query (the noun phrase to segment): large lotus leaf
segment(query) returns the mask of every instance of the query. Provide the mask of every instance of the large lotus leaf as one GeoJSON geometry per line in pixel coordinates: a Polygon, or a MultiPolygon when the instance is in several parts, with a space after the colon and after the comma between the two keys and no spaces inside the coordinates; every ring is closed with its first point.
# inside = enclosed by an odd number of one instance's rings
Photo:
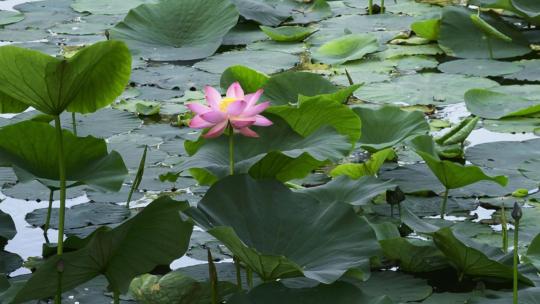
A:
{"type": "Polygon", "coordinates": [[[439,37],[439,44],[449,56],[464,58],[489,59],[500,58],[505,58],[521,56],[531,52],[528,42],[521,33],[512,26],[494,15],[490,14],[482,14],[481,18],[497,29],[499,31],[512,38],[511,42],[504,41],[499,39],[486,37],[486,34],[473,23],[469,15],[477,13],[464,7],[452,6],[444,8],[439,37]],[[492,49],[493,58],[491,58],[490,45],[492,49]]]}
{"type": "Polygon", "coordinates": [[[241,46],[249,44],[257,41],[261,41],[267,39],[267,35],[262,32],[257,24],[250,22],[239,22],[234,28],[230,30],[224,38],[223,45],[230,46],[230,45],[237,46],[241,46]]]}
{"type": "Polygon", "coordinates": [[[359,141],[360,147],[371,152],[383,150],[394,146],[414,136],[429,133],[429,125],[426,120],[423,113],[419,111],[406,111],[394,106],[385,106],[378,109],[373,109],[365,107],[358,107],[354,109],[362,122],[362,135],[359,141]]]}
{"type": "MultiPolygon", "coordinates": [[[[235,173],[245,173],[249,172],[251,176],[258,178],[274,178],[283,181],[304,177],[314,169],[319,167],[328,161],[336,161],[347,155],[352,146],[347,137],[339,134],[332,127],[323,127],[304,137],[297,133],[284,121],[277,116],[265,115],[275,123],[269,127],[260,127],[254,128],[260,137],[256,138],[249,138],[239,135],[235,135],[234,146],[235,173]]],[[[201,137],[197,142],[186,141],[186,149],[192,156],[180,165],[180,170],[193,169],[204,170],[203,176],[212,180],[223,177],[229,174],[229,141],[226,135],[216,139],[205,140],[201,137]]],[[[196,177],[201,181],[201,176],[196,177]]]]}
{"type": "Polygon", "coordinates": [[[320,285],[309,288],[288,288],[281,283],[277,282],[261,284],[244,295],[240,293],[232,297],[228,302],[232,304],[272,304],[276,303],[291,304],[307,303],[316,304],[325,304],[329,303],[340,304],[390,304],[395,303],[386,296],[374,297],[366,294],[360,289],[349,283],[343,282],[339,282],[329,285],[320,285]]]}
{"type": "Polygon", "coordinates": [[[277,51],[257,50],[237,50],[239,51],[234,51],[217,54],[195,64],[194,67],[204,71],[216,74],[221,74],[228,68],[235,65],[244,65],[266,74],[272,74],[284,71],[294,67],[299,61],[299,57],[298,56],[277,51]]]}
{"type": "Polygon", "coordinates": [[[540,82],[540,74],[538,70],[540,66],[540,60],[536,59],[531,59],[529,60],[522,60],[515,62],[517,64],[522,67],[522,70],[511,74],[505,75],[502,77],[509,79],[525,81],[529,81],[540,82]]]}
{"type": "Polygon", "coordinates": [[[357,180],[351,179],[346,176],[340,176],[324,185],[302,189],[299,192],[307,194],[321,201],[330,203],[339,202],[359,206],[368,204],[372,199],[388,190],[393,190],[397,186],[390,181],[383,181],[370,176],[365,176],[357,180]]]}
{"type": "Polygon", "coordinates": [[[278,26],[286,20],[293,17],[293,23],[308,23],[320,20],[331,15],[332,13],[328,4],[323,0],[318,0],[311,2],[304,2],[292,0],[232,0],[243,17],[248,20],[253,20],[261,24],[269,26],[278,26]]]}
{"type": "MultiPolygon", "coordinates": [[[[513,299],[513,294],[511,291],[505,292],[501,291],[496,293],[495,295],[490,295],[485,297],[481,296],[475,296],[470,298],[467,303],[474,304],[503,304],[512,303],[513,299]]],[[[518,290],[518,296],[519,304],[540,304],[540,287],[535,287],[533,288],[526,288],[518,290]]]]}
{"type": "Polygon", "coordinates": [[[260,89],[268,82],[269,78],[267,75],[242,65],[235,65],[237,66],[232,66],[226,69],[221,76],[220,85],[223,90],[227,90],[227,88],[235,82],[239,82],[242,87],[246,93],[253,93],[260,89]]]}
{"type": "Polygon", "coordinates": [[[84,48],[69,59],[57,59],[39,52],[11,46],[0,47],[0,65],[4,67],[0,71],[0,95],[3,99],[0,103],[0,110],[8,112],[30,106],[46,114],[57,115],[66,110],[73,112],[86,113],[93,112],[109,104],[124,91],[129,78],[131,65],[131,57],[127,48],[124,43],[116,41],[105,41],[84,48]],[[8,104],[19,105],[15,109],[8,104]]]}
{"type": "Polygon", "coordinates": [[[466,150],[466,159],[476,165],[484,167],[506,169],[514,170],[522,166],[523,163],[528,160],[540,159],[540,139],[534,139],[520,142],[504,141],[480,144],[471,147],[466,150]]]}
{"type": "Polygon", "coordinates": [[[265,26],[261,26],[260,29],[274,41],[283,42],[295,42],[302,41],[314,32],[315,30],[314,28],[298,26],[286,26],[275,28],[265,26]]]}
{"type": "Polygon", "coordinates": [[[263,98],[271,101],[273,105],[286,105],[290,103],[297,103],[300,95],[307,97],[311,97],[321,95],[328,95],[329,98],[336,97],[337,102],[343,102],[359,87],[351,85],[350,89],[341,89],[322,76],[314,73],[306,72],[286,72],[274,76],[270,78],[264,87],[264,93],[263,98]]]}
{"type": "MultiPolygon", "coordinates": [[[[179,271],[175,271],[162,276],[158,276],[150,274],[145,274],[134,279],[130,285],[130,290],[138,303],[145,304],[164,303],[187,304],[206,304],[211,302],[212,296],[212,288],[210,282],[200,282],[186,275],[179,271]]],[[[222,299],[238,290],[237,286],[229,282],[218,282],[217,286],[218,294],[218,299],[222,299]]]]}
{"type": "Polygon", "coordinates": [[[492,120],[486,119],[482,121],[482,126],[487,130],[492,132],[517,134],[518,133],[531,133],[535,132],[537,133],[540,129],[540,118],[530,117],[516,117],[514,118],[509,118],[496,120],[492,120]]]}
{"type": "Polygon", "coordinates": [[[540,112],[540,104],[536,101],[517,96],[513,96],[508,94],[494,92],[489,90],[479,89],[472,89],[465,94],[465,99],[468,110],[473,114],[483,118],[494,119],[498,119],[519,116],[525,116],[540,112]]]}
{"type": "Polygon", "coordinates": [[[386,257],[390,260],[399,262],[399,266],[401,270],[414,273],[430,272],[442,269],[448,267],[448,262],[442,253],[434,246],[432,242],[415,240],[398,237],[379,241],[386,257]]]}
{"type": "Polygon", "coordinates": [[[513,6],[520,11],[524,13],[528,16],[532,18],[535,18],[540,16],[540,3],[536,1],[532,0],[510,0],[513,6]]]}
{"type": "Polygon", "coordinates": [[[22,258],[18,255],[14,253],[2,250],[0,250],[0,273],[3,274],[8,274],[18,269],[22,266],[23,262],[22,258]]]}
{"type": "Polygon", "coordinates": [[[474,166],[466,166],[450,161],[440,159],[437,154],[433,140],[431,136],[425,135],[417,137],[411,141],[416,152],[421,156],[432,171],[442,184],[448,189],[455,189],[470,185],[480,181],[489,181],[497,183],[502,186],[506,186],[508,179],[506,176],[489,176],[484,173],[481,168],[474,166]]]}
{"type": "Polygon", "coordinates": [[[438,66],[439,70],[445,73],[461,74],[471,76],[487,77],[488,76],[500,76],[515,73],[521,71],[523,68],[516,63],[499,61],[486,59],[461,59],[445,62],[438,66]]]}
{"type": "Polygon", "coordinates": [[[370,34],[349,34],[336,39],[334,39],[324,44],[317,49],[313,55],[315,60],[329,64],[342,64],[349,61],[359,60],[369,53],[375,52],[380,48],[376,37],[370,34]]]}
{"type": "Polygon", "coordinates": [[[6,240],[10,240],[11,239],[15,236],[17,232],[15,226],[15,225],[10,215],[0,211],[0,244],[2,243],[2,239],[6,240]]]}
{"type": "MultiPolygon", "coordinates": [[[[131,113],[108,108],[104,108],[90,114],[75,114],[77,134],[79,136],[88,136],[90,135],[101,138],[107,138],[117,134],[130,132],[140,126],[141,126],[142,122],[137,116],[131,113]]],[[[72,113],[65,113],[61,115],[61,120],[63,128],[72,131],[73,129],[72,113]]]]}
{"type": "Polygon", "coordinates": [[[385,295],[397,303],[414,302],[423,300],[432,294],[432,287],[428,285],[426,281],[406,274],[390,271],[384,271],[382,272],[374,272],[369,280],[356,284],[357,286],[367,294],[376,297],[385,295]]]}
{"type": "Polygon", "coordinates": [[[0,10],[0,26],[1,26],[18,22],[22,21],[25,17],[23,13],[12,11],[8,11],[0,10]]]}
{"type": "MultiPolygon", "coordinates": [[[[474,242],[468,238],[462,237],[453,233],[451,228],[446,227],[441,229],[433,234],[433,239],[436,245],[449,260],[453,267],[457,269],[460,274],[476,277],[491,277],[506,280],[512,280],[513,276],[513,268],[500,261],[505,259],[504,255],[501,249],[479,244],[474,242]]],[[[531,285],[535,285],[526,277],[519,272],[518,277],[521,282],[531,285]]]]}
{"type": "MultiPolygon", "coordinates": [[[[68,208],[64,211],[66,212],[65,223],[66,234],[71,234],[69,230],[91,226],[95,227],[110,224],[117,224],[129,217],[130,213],[128,209],[124,206],[108,203],[85,203],[68,208]]],[[[37,209],[26,215],[25,220],[30,224],[36,227],[43,227],[46,221],[47,213],[48,211],[46,207],[41,209],[37,209]]],[[[50,228],[58,229],[59,209],[57,208],[52,208],[50,216],[50,228]]],[[[126,196],[124,200],[128,197],[126,196]]]]}
{"type": "Polygon", "coordinates": [[[362,100],[377,103],[404,103],[414,105],[416,104],[427,105],[431,104],[438,105],[459,103],[464,101],[463,97],[466,91],[475,88],[491,88],[499,85],[497,82],[485,78],[475,77],[468,77],[463,75],[449,74],[423,73],[419,74],[407,75],[396,78],[392,81],[388,82],[375,83],[366,85],[360,90],[355,93],[355,96],[362,100]]]}
{"type": "MultiPolygon", "coordinates": [[[[13,167],[20,181],[28,181],[36,179],[48,186],[55,188],[59,188],[58,146],[55,128],[47,124],[33,121],[27,121],[7,126],[0,129],[0,166],[9,166],[13,167]]],[[[82,138],[75,137],[70,131],[63,131],[66,172],[66,178],[69,186],[84,184],[99,190],[116,191],[120,188],[127,174],[127,170],[121,157],[117,152],[108,153],[105,141],[90,136],[82,138]]]]}
{"type": "Polygon", "coordinates": [[[324,283],[332,283],[348,271],[366,265],[371,257],[378,254],[378,245],[374,234],[366,220],[356,215],[351,206],[338,202],[324,202],[305,194],[293,192],[281,183],[271,180],[257,181],[246,175],[235,175],[221,180],[211,187],[198,206],[187,211],[195,220],[200,225],[229,248],[229,249],[260,276],[265,281],[281,278],[304,276],[324,283]]]}
{"type": "Polygon", "coordinates": [[[334,177],[338,176],[343,175],[347,176],[353,179],[358,179],[364,176],[376,176],[384,164],[389,158],[393,158],[395,155],[393,148],[389,148],[371,154],[368,159],[363,162],[359,163],[347,163],[341,164],[337,166],[331,170],[330,175],[334,177]]]}
{"type": "Polygon", "coordinates": [[[332,126],[338,133],[348,136],[351,143],[355,143],[361,135],[361,119],[348,106],[341,103],[341,100],[332,98],[324,95],[320,95],[303,100],[301,100],[297,106],[280,106],[270,107],[267,112],[275,114],[284,119],[292,128],[296,132],[305,137],[314,132],[325,125],[332,126]]]}
{"type": "Polygon", "coordinates": [[[132,9],[142,4],[149,3],[154,3],[158,1],[154,0],[91,0],[75,0],[71,6],[75,11],[83,13],[100,14],[110,15],[114,15],[125,14],[132,9]]]}
{"type": "Polygon", "coordinates": [[[136,276],[150,271],[159,265],[167,265],[187,251],[193,225],[181,219],[180,210],[186,207],[185,203],[178,202],[166,197],[161,197],[150,204],[134,217],[114,229],[101,228],[83,241],[84,245],[81,249],[50,258],[42,264],[16,296],[14,303],[22,303],[29,300],[45,298],[54,295],[57,289],[58,279],[58,262],[63,261],[62,290],[66,291],[74,288],[102,274],[106,276],[112,289],[122,292],[126,292],[132,279],[136,276]]]}
{"type": "Polygon", "coordinates": [[[532,264],[538,269],[540,270],[540,234],[533,239],[528,248],[527,253],[525,257],[526,261],[532,264]]]}
{"type": "Polygon", "coordinates": [[[221,44],[225,35],[231,29],[235,26],[238,20],[238,13],[233,4],[227,0],[185,0],[181,1],[173,0],[167,0],[152,4],[143,4],[131,10],[123,21],[110,30],[110,38],[126,41],[134,54],[153,60],[160,61],[191,60],[204,58],[213,55],[221,44]]]}
{"type": "MultiPolygon", "coordinates": [[[[157,64],[155,63],[151,66],[140,69],[133,70],[131,77],[131,81],[143,85],[154,85],[161,89],[176,90],[183,92],[189,90],[203,90],[204,86],[217,84],[219,79],[217,75],[211,74],[191,67],[179,65],[167,64],[157,64]]],[[[166,99],[162,96],[159,96],[159,100],[166,99]]]]}

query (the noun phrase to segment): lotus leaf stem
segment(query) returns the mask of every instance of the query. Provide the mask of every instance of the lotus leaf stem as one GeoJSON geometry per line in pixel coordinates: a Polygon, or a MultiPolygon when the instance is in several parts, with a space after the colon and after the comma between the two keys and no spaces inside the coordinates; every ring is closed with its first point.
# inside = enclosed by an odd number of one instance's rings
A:
{"type": "Polygon", "coordinates": [[[72,127],[74,135],[77,136],[77,128],[76,117],[76,113],[74,112],[72,112],[72,127]]]}
{"type": "Polygon", "coordinates": [[[120,293],[118,291],[114,291],[113,294],[113,303],[115,304],[119,304],[120,302],[120,293]]]}
{"type": "Polygon", "coordinates": [[[47,244],[51,243],[50,242],[48,236],[48,231],[50,226],[50,222],[52,210],[52,205],[54,197],[54,190],[50,189],[49,200],[48,208],[47,211],[46,220],[44,226],[44,237],[47,244]]]}
{"type": "Polygon", "coordinates": [[[218,304],[218,279],[217,272],[213,259],[211,252],[209,248],[207,248],[208,263],[209,269],[209,275],[211,291],[211,304],[218,304]]]}
{"type": "Polygon", "coordinates": [[[441,211],[441,219],[444,219],[445,217],[446,210],[447,206],[448,197],[449,193],[449,189],[447,187],[445,190],[442,206],[441,211]]]}
{"type": "MultiPolygon", "coordinates": [[[[63,242],[64,232],[65,216],[66,194],[66,173],[64,151],[63,135],[60,118],[58,114],[55,118],[55,124],[57,144],[58,154],[59,171],[60,187],[60,206],[59,211],[58,234],[57,255],[62,257],[63,251],[63,242]]],[[[62,272],[59,271],[59,276],[57,289],[57,293],[55,303],[61,303],[62,289],[62,272]]]]}
{"type": "Polygon", "coordinates": [[[509,246],[508,239],[508,229],[506,215],[504,204],[503,203],[501,210],[501,217],[502,237],[502,248],[504,253],[507,253],[508,251],[508,244],[509,246]]]}
{"type": "Polygon", "coordinates": [[[369,0],[368,5],[368,14],[371,15],[373,14],[373,0],[369,0]]]}
{"type": "Polygon", "coordinates": [[[385,0],[381,0],[381,5],[380,12],[381,14],[385,13],[385,0]]]}
{"type": "Polygon", "coordinates": [[[242,290],[241,270],[241,269],[239,257],[235,256],[234,255],[233,259],[235,267],[236,273],[236,281],[238,290],[242,290]]]}
{"type": "Polygon", "coordinates": [[[234,175],[234,133],[232,125],[229,123],[228,129],[229,143],[229,171],[230,175],[234,175]]]}
{"type": "Polygon", "coordinates": [[[251,288],[249,289],[253,288],[253,273],[251,269],[252,268],[247,267],[246,270],[246,275],[248,287],[251,288]]]}
{"type": "Polygon", "coordinates": [[[492,61],[494,58],[493,49],[491,39],[489,36],[486,36],[486,40],[488,47],[489,53],[489,57],[492,61]]]}
{"type": "Polygon", "coordinates": [[[513,304],[518,304],[518,265],[519,261],[518,252],[519,227],[519,219],[516,219],[514,225],[515,225],[514,230],[514,238],[513,243],[514,241],[513,258],[513,304]]]}

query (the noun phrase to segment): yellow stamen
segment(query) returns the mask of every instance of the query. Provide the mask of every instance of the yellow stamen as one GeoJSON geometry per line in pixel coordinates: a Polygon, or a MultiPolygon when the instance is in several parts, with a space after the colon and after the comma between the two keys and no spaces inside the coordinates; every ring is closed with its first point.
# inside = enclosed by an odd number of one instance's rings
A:
{"type": "Polygon", "coordinates": [[[228,108],[233,102],[237,101],[237,99],[236,98],[226,97],[221,100],[219,106],[220,111],[225,112],[227,112],[228,108]]]}

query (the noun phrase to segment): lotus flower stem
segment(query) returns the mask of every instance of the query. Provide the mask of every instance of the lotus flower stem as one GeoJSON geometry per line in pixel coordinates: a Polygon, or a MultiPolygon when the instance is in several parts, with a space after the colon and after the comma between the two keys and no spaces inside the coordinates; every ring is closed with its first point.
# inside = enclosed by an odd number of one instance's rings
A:
{"type": "Polygon", "coordinates": [[[50,226],[50,222],[52,210],[52,205],[54,197],[54,190],[50,189],[49,202],[47,212],[46,219],[44,227],[44,237],[47,245],[48,244],[50,243],[48,237],[48,231],[50,226]]]}
{"type": "Polygon", "coordinates": [[[504,204],[503,203],[501,210],[501,217],[502,237],[502,249],[504,253],[507,253],[508,251],[508,229],[506,215],[504,204]]]}
{"type": "Polygon", "coordinates": [[[522,216],[522,212],[520,204],[515,201],[512,213],[512,217],[514,220],[514,237],[513,260],[513,304],[518,304],[518,269],[519,259],[518,254],[519,228],[520,220],[522,216]]]}
{"type": "Polygon", "coordinates": [[[113,304],[120,304],[120,293],[118,291],[114,291],[113,294],[113,304]]]}
{"type": "Polygon", "coordinates": [[[253,273],[251,269],[252,268],[247,267],[246,270],[247,283],[249,288],[253,288],[253,273]]]}
{"type": "Polygon", "coordinates": [[[72,127],[74,135],[77,136],[77,130],[76,117],[76,113],[74,112],[72,112],[72,127]]]}
{"type": "MultiPolygon", "coordinates": [[[[55,118],[56,138],[57,142],[59,170],[60,186],[60,206],[59,211],[58,234],[57,255],[61,256],[63,253],[63,241],[64,233],[65,215],[66,193],[66,173],[64,151],[63,134],[61,124],[60,117],[58,114],[55,118]]],[[[62,293],[62,272],[59,272],[59,283],[57,287],[57,293],[55,303],[61,303],[62,293]]]]}
{"type": "Polygon", "coordinates": [[[129,192],[126,205],[126,206],[128,210],[130,208],[130,204],[134,191],[137,190],[142,180],[142,179],[144,172],[144,167],[145,165],[148,146],[146,145],[142,155],[136,175],[129,192]]]}
{"type": "Polygon", "coordinates": [[[373,14],[373,0],[369,0],[368,5],[368,14],[371,15],[373,14]]]}
{"type": "Polygon", "coordinates": [[[229,139],[229,171],[230,175],[234,175],[234,131],[232,126],[229,122],[228,130],[229,134],[228,133],[229,139]]]}
{"type": "Polygon", "coordinates": [[[209,269],[209,276],[211,288],[211,304],[218,304],[218,279],[217,272],[213,259],[211,252],[209,248],[207,248],[208,261],[209,269]]]}
{"type": "Polygon", "coordinates": [[[238,257],[234,255],[233,259],[236,271],[236,278],[237,286],[238,290],[242,290],[242,286],[241,271],[240,261],[238,257]]]}
{"type": "Polygon", "coordinates": [[[381,14],[385,13],[385,0],[381,0],[381,5],[380,12],[381,14]]]}
{"type": "Polygon", "coordinates": [[[442,206],[441,211],[441,219],[444,219],[446,211],[448,198],[449,194],[449,190],[447,187],[445,190],[442,206]]]}

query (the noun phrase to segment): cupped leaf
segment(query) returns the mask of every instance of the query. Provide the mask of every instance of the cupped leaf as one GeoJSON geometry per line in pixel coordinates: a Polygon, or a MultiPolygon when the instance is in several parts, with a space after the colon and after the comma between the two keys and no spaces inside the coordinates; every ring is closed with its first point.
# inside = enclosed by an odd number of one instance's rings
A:
{"type": "Polygon", "coordinates": [[[390,181],[383,181],[371,176],[365,176],[357,180],[351,179],[346,176],[339,176],[326,184],[319,186],[304,189],[297,191],[309,195],[321,201],[331,203],[338,202],[350,204],[356,206],[366,205],[374,198],[379,195],[384,193],[388,190],[393,190],[397,186],[390,181]]]}
{"type": "Polygon", "coordinates": [[[521,97],[482,89],[474,89],[469,91],[465,95],[465,99],[468,110],[473,114],[483,118],[493,119],[497,119],[520,116],[526,116],[540,112],[540,104],[536,101],[521,97]]]}
{"type": "Polygon", "coordinates": [[[350,269],[356,269],[369,263],[369,259],[378,253],[378,245],[374,234],[366,220],[356,215],[351,206],[338,202],[329,202],[321,201],[306,194],[293,192],[281,183],[271,180],[257,181],[246,175],[234,175],[221,180],[210,188],[197,207],[185,211],[200,225],[225,245],[265,281],[283,278],[304,276],[327,284],[335,281],[350,269]]]}
{"type": "Polygon", "coordinates": [[[336,304],[391,304],[396,303],[389,298],[385,296],[374,297],[366,294],[360,289],[349,283],[343,282],[339,282],[329,285],[320,285],[309,288],[289,288],[278,282],[268,283],[258,286],[246,294],[238,294],[232,297],[228,303],[235,304],[271,304],[275,303],[292,304],[304,303],[319,304],[333,303],[336,304]]]}
{"type": "Polygon", "coordinates": [[[297,26],[284,26],[275,28],[264,26],[260,26],[260,29],[274,41],[283,42],[297,42],[303,40],[313,33],[315,29],[307,27],[297,26]]]}
{"type": "Polygon", "coordinates": [[[371,154],[369,159],[362,163],[347,163],[336,166],[330,173],[331,176],[339,176],[344,175],[349,177],[353,179],[358,179],[365,176],[376,176],[383,165],[387,160],[393,158],[395,155],[394,150],[388,147],[387,149],[375,152],[376,153],[371,154]]]}
{"type": "Polygon", "coordinates": [[[479,117],[469,117],[464,119],[458,124],[453,127],[443,135],[434,141],[439,145],[450,145],[459,144],[463,143],[470,134],[474,129],[480,119],[479,117]]]}
{"type": "Polygon", "coordinates": [[[223,90],[227,90],[233,83],[238,81],[246,93],[253,93],[262,88],[268,81],[270,77],[263,73],[257,71],[245,66],[240,65],[236,65],[230,67],[225,70],[221,76],[220,85],[223,90]]]}
{"type": "Polygon", "coordinates": [[[505,187],[508,182],[508,178],[504,176],[489,176],[484,173],[481,168],[474,166],[466,166],[450,161],[440,159],[437,153],[432,137],[427,135],[419,136],[412,140],[411,143],[416,152],[421,156],[443,186],[448,189],[457,189],[481,181],[487,181],[494,182],[505,187]]]}
{"type": "Polygon", "coordinates": [[[359,87],[351,85],[351,89],[341,89],[322,76],[314,73],[306,72],[285,72],[271,77],[264,87],[264,93],[263,98],[271,101],[273,105],[286,105],[290,103],[297,103],[300,95],[307,97],[311,97],[321,95],[326,95],[330,98],[336,98],[338,102],[343,102],[359,87]]]}
{"type": "Polygon", "coordinates": [[[0,111],[11,111],[23,109],[30,106],[46,114],[57,115],[66,110],[73,112],[86,113],[93,112],[112,103],[124,90],[128,82],[131,68],[131,57],[127,48],[124,43],[117,41],[104,41],[84,48],[69,59],[57,59],[48,55],[35,51],[12,46],[6,46],[0,47],[0,65],[4,67],[0,71],[0,111]]]}
{"type": "Polygon", "coordinates": [[[329,64],[342,64],[346,62],[360,59],[370,53],[376,52],[379,48],[378,41],[376,37],[370,34],[349,34],[342,37],[329,41],[318,48],[312,56],[315,60],[329,64]]]}
{"type": "MultiPolygon", "coordinates": [[[[505,258],[501,249],[475,243],[468,238],[462,237],[452,232],[451,228],[446,227],[441,229],[433,234],[433,239],[436,245],[449,260],[453,267],[455,267],[461,274],[476,277],[486,277],[497,278],[509,281],[513,279],[513,268],[501,262],[505,258]]],[[[532,281],[520,273],[518,273],[518,280],[529,285],[535,285],[532,281]]]]}
{"type": "Polygon", "coordinates": [[[406,111],[394,106],[385,106],[378,109],[373,109],[365,107],[358,107],[354,109],[362,122],[362,136],[360,137],[359,144],[362,148],[372,152],[383,150],[394,146],[414,136],[425,134],[429,132],[429,125],[426,121],[423,113],[419,111],[406,111]]]}
{"type": "MultiPolygon", "coordinates": [[[[269,127],[254,127],[260,138],[249,138],[235,134],[234,143],[235,173],[247,173],[256,178],[275,178],[281,181],[287,181],[292,179],[305,177],[311,171],[330,161],[336,161],[348,154],[352,146],[346,136],[341,135],[332,128],[327,126],[319,129],[307,135],[303,136],[296,132],[281,118],[271,115],[266,115],[274,124],[269,127]]],[[[180,170],[197,170],[195,176],[198,180],[214,181],[229,174],[229,143],[226,135],[216,139],[205,139],[201,138],[196,142],[185,141],[186,150],[192,156],[180,165],[180,170]]]]}
{"type": "Polygon", "coordinates": [[[485,32],[474,24],[469,16],[474,12],[464,7],[452,6],[444,8],[439,37],[439,44],[446,54],[455,57],[463,58],[482,59],[507,58],[521,56],[531,52],[528,41],[524,37],[524,36],[511,25],[506,23],[501,19],[491,14],[482,14],[481,17],[492,26],[500,32],[512,39],[510,42],[487,36],[485,32]]]}
{"type": "Polygon", "coordinates": [[[131,10],[123,21],[110,30],[110,38],[124,40],[135,54],[145,58],[158,61],[191,60],[205,58],[214,54],[221,44],[226,33],[235,26],[239,17],[234,5],[229,0],[210,0],[206,1],[192,0],[177,1],[173,0],[167,0],[152,4],[143,4],[131,10]]]}
{"type": "Polygon", "coordinates": [[[62,291],[68,291],[92,279],[101,274],[106,276],[112,290],[126,292],[132,279],[136,276],[153,270],[156,266],[168,264],[185,253],[188,247],[193,225],[187,221],[183,221],[179,212],[186,207],[186,203],[178,202],[166,197],[161,197],[150,204],[134,217],[114,229],[101,228],[83,241],[84,246],[78,250],[49,258],[33,274],[31,278],[18,293],[13,303],[23,303],[30,300],[46,298],[55,295],[58,282],[58,266],[60,262],[63,268],[62,277],[62,291]]]}
{"type": "MultiPolygon", "coordinates": [[[[0,128],[0,166],[12,166],[20,181],[24,182],[36,179],[48,187],[59,188],[59,171],[56,132],[54,128],[48,124],[31,121],[26,121],[0,128]]],[[[75,137],[70,131],[63,131],[65,154],[69,156],[66,160],[66,177],[68,186],[74,186],[84,184],[96,189],[104,191],[115,191],[119,190],[128,172],[120,155],[114,151],[108,154],[105,140],[95,138],[90,136],[82,138],[75,137]]]]}

